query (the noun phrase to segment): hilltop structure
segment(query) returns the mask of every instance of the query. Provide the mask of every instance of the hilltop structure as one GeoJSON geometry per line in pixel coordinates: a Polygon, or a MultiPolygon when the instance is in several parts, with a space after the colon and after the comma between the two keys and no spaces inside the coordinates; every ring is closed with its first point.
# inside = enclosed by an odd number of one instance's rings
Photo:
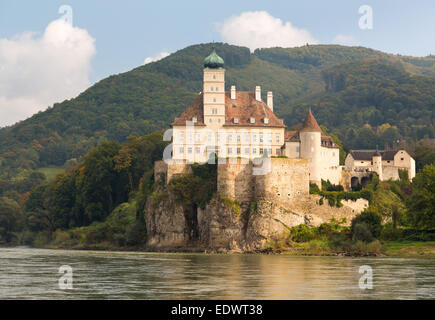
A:
{"type": "Polygon", "coordinates": [[[260,157],[283,156],[291,158],[308,160],[308,175],[310,181],[319,184],[322,179],[329,180],[334,183],[339,183],[340,173],[338,147],[329,136],[323,134],[310,109],[300,131],[287,131],[284,122],[276,116],[273,110],[273,93],[268,90],[266,103],[262,100],[261,87],[256,85],[255,91],[247,92],[236,90],[236,86],[231,86],[231,91],[225,91],[225,72],[223,59],[214,51],[204,60],[203,83],[203,91],[180,117],[176,119],[172,125],[173,129],[173,138],[172,158],[177,164],[198,162],[203,163],[216,155],[220,158],[253,160],[260,157]]]}
{"type": "Polygon", "coordinates": [[[322,132],[311,110],[309,110],[300,130],[287,130],[283,121],[274,114],[273,93],[268,90],[266,102],[262,101],[261,86],[256,86],[255,91],[237,91],[236,86],[232,84],[230,91],[225,91],[225,77],[224,60],[214,51],[204,60],[203,79],[203,90],[183,114],[172,123],[173,132],[172,159],[165,164],[161,163],[156,164],[157,171],[165,174],[167,183],[174,175],[189,172],[190,163],[204,163],[217,156],[221,161],[218,167],[218,191],[222,194],[239,200],[256,199],[260,194],[291,198],[299,194],[308,194],[309,182],[321,186],[321,180],[329,181],[333,184],[342,184],[348,191],[353,185],[365,183],[371,172],[376,172],[381,180],[398,179],[398,169],[407,169],[411,180],[415,175],[415,162],[406,151],[353,151],[347,156],[345,166],[339,165],[339,148],[331,137],[322,132]],[[268,171],[263,174],[254,172],[262,166],[254,164],[258,159],[268,159],[268,171]],[[260,178],[259,175],[269,176],[260,178]]]}

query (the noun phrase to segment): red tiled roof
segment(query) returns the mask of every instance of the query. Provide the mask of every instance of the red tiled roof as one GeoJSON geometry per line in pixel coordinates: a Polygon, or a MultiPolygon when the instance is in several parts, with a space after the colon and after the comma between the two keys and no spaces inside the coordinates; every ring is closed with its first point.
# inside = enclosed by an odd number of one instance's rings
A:
{"type": "MultiPolygon", "coordinates": [[[[224,126],[240,126],[263,127],[285,127],[283,121],[277,118],[277,117],[269,107],[262,101],[255,100],[255,92],[242,92],[238,91],[236,94],[236,99],[232,100],[230,97],[230,92],[225,92],[225,122],[224,126]],[[250,123],[250,118],[255,118],[255,123],[250,123]],[[268,124],[264,123],[264,118],[268,118],[268,124]],[[238,118],[238,123],[234,123],[234,118],[238,118]]],[[[197,118],[197,125],[201,126],[205,125],[204,121],[203,104],[203,94],[201,93],[187,109],[183,112],[184,113],[171,124],[174,126],[184,126],[187,121],[192,121],[193,116],[197,118]]]]}
{"type": "MultiPolygon", "coordinates": [[[[286,130],[285,133],[285,142],[300,142],[300,138],[299,131],[295,130],[286,130]]],[[[333,140],[330,136],[326,135],[322,132],[321,137],[321,145],[322,147],[335,148],[339,148],[334,142],[333,140]]]]}
{"type": "Polygon", "coordinates": [[[310,109],[303,123],[303,125],[301,131],[316,131],[321,132],[321,130],[318,124],[311,111],[310,109]]]}
{"type": "Polygon", "coordinates": [[[289,131],[285,131],[285,141],[288,142],[300,142],[299,132],[295,130],[287,130],[289,131]]]}

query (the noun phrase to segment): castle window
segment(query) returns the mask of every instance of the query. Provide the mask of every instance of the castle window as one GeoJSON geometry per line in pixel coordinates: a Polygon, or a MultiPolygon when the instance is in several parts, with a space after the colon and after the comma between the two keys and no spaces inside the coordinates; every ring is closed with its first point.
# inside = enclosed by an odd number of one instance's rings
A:
{"type": "Polygon", "coordinates": [[[260,135],[260,142],[263,142],[263,135],[260,135]]]}
{"type": "Polygon", "coordinates": [[[256,148],[253,148],[253,149],[252,153],[255,154],[256,154],[257,150],[256,152],[256,148]]]}
{"type": "Polygon", "coordinates": [[[179,150],[180,154],[183,154],[184,152],[184,148],[182,147],[181,146],[179,150]]]}
{"type": "Polygon", "coordinates": [[[334,153],[333,151],[332,156],[335,157],[335,152],[334,153]]]}
{"type": "Polygon", "coordinates": [[[216,102],[216,98],[213,98],[213,102],[216,102]]]}
{"type": "Polygon", "coordinates": [[[200,133],[196,133],[196,140],[195,138],[196,142],[200,142],[201,138],[200,140],[200,133]]]}
{"type": "Polygon", "coordinates": [[[218,86],[217,88],[216,86],[215,91],[219,91],[218,86]]]}
{"type": "Polygon", "coordinates": [[[276,149],[276,155],[279,156],[280,154],[280,149],[276,149]]]}
{"type": "Polygon", "coordinates": [[[269,148],[268,154],[271,155],[272,155],[272,148],[269,148]]]}
{"type": "Polygon", "coordinates": [[[216,75],[213,75],[213,79],[216,79],[216,75]]]}
{"type": "Polygon", "coordinates": [[[212,114],[217,114],[217,108],[213,108],[212,110],[212,114]]]}
{"type": "Polygon", "coordinates": [[[210,133],[208,133],[208,142],[211,142],[212,140],[212,134],[210,133]]]}
{"type": "Polygon", "coordinates": [[[314,135],[311,135],[311,140],[314,140],[314,135]]]}
{"type": "Polygon", "coordinates": [[[197,117],[193,117],[192,120],[193,123],[197,123],[197,117]]]}
{"type": "Polygon", "coordinates": [[[253,124],[255,123],[255,118],[251,117],[250,119],[250,123],[253,124]]]}
{"type": "Polygon", "coordinates": [[[253,142],[257,142],[257,137],[254,133],[253,138],[253,142]]]}
{"type": "Polygon", "coordinates": [[[296,152],[300,152],[300,146],[296,146],[296,152]]]}
{"type": "Polygon", "coordinates": [[[268,142],[271,143],[272,143],[272,135],[270,134],[267,135],[268,139],[268,142]]]}
{"type": "Polygon", "coordinates": [[[188,153],[191,154],[192,154],[192,147],[189,147],[188,149],[188,153]]]}
{"type": "Polygon", "coordinates": [[[228,148],[228,154],[232,154],[232,148],[228,148]]]}
{"type": "Polygon", "coordinates": [[[260,148],[259,151],[259,152],[262,156],[263,152],[263,148],[260,148]]]}
{"type": "Polygon", "coordinates": [[[249,142],[250,140],[249,134],[245,134],[245,142],[249,142]]]}
{"type": "Polygon", "coordinates": [[[237,148],[237,154],[240,154],[241,152],[241,148],[237,148]]]}
{"type": "Polygon", "coordinates": [[[213,91],[213,87],[209,88],[212,90],[210,91],[213,91]]]}
{"type": "Polygon", "coordinates": [[[200,147],[196,147],[196,153],[199,154],[200,154],[200,147]]]}
{"type": "Polygon", "coordinates": [[[218,132],[217,137],[217,142],[220,142],[220,135],[218,132]]]}
{"type": "Polygon", "coordinates": [[[269,123],[269,119],[268,118],[264,118],[264,123],[267,124],[269,123]]]}
{"type": "Polygon", "coordinates": [[[240,142],[241,141],[241,137],[239,133],[237,136],[237,142],[240,142]]]}
{"type": "Polygon", "coordinates": [[[221,119],[218,119],[218,123],[220,124],[221,123],[221,119]]]}
{"type": "Polygon", "coordinates": [[[234,123],[237,124],[238,122],[238,118],[236,116],[234,119],[234,123]]]}
{"type": "Polygon", "coordinates": [[[405,158],[401,158],[399,159],[403,161],[404,159],[405,158]]]}
{"type": "Polygon", "coordinates": [[[210,117],[209,122],[210,123],[212,123],[212,119],[210,117]]]}
{"type": "Polygon", "coordinates": [[[181,133],[179,135],[179,140],[180,142],[184,142],[184,135],[185,134],[181,133]]]}
{"type": "Polygon", "coordinates": [[[232,135],[228,135],[228,142],[232,142],[232,135]]]}
{"type": "Polygon", "coordinates": [[[245,148],[245,152],[243,153],[248,154],[249,154],[249,148],[245,148]]]}
{"type": "Polygon", "coordinates": [[[280,141],[280,135],[276,135],[276,142],[279,143],[280,141]]]}
{"type": "Polygon", "coordinates": [[[193,138],[192,134],[193,133],[189,132],[188,137],[188,141],[191,142],[192,142],[193,138]]]}

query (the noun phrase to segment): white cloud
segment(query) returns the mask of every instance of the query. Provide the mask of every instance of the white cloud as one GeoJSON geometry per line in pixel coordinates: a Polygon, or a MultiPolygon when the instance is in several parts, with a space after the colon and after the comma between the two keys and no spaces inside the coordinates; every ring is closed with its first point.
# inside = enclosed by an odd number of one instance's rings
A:
{"type": "Polygon", "coordinates": [[[295,28],[290,21],[284,22],[280,19],[272,16],[266,11],[255,11],[253,12],[243,12],[238,16],[234,16],[227,19],[222,23],[217,24],[218,31],[220,32],[223,40],[228,43],[248,47],[252,52],[257,48],[280,47],[292,47],[305,45],[307,43],[314,44],[318,41],[313,38],[307,30],[295,28]]]}
{"type": "Polygon", "coordinates": [[[351,36],[347,35],[339,34],[340,35],[335,36],[333,40],[333,43],[336,44],[348,46],[353,46],[358,45],[358,41],[351,36]]]}
{"type": "Polygon", "coordinates": [[[88,77],[91,70],[91,58],[95,55],[96,51],[93,39],[86,30],[73,26],[64,20],[60,19],[51,22],[40,37],[31,32],[26,32],[8,39],[0,39],[0,126],[10,125],[26,118],[37,112],[45,109],[54,103],[75,97],[89,86],[90,82],[88,77]]]}
{"type": "Polygon", "coordinates": [[[163,51],[157,54],[153,57],[149,57],[145,58],[144,63],[145,64],[146,64],[160,60],[170,55],[171,54],[165,51],[163,51]]]}

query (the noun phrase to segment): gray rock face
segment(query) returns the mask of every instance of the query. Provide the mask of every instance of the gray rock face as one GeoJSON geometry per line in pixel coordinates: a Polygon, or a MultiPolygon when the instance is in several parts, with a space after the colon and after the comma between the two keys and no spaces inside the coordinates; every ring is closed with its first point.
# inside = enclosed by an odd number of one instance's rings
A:
{"type": "Polygon", "coordinates": [[[238,203],[228,199],[223,199],[218,196],[213,197],[204,209],[197,208],[197,237],[192,239],[186,219],[185,208],[184,210],[169,193],[167,197],[158,204],[153,198],[148,199],[146,210],[146,220],[148,237],[147,244],[150,248],[174,250],[181,250],[196,247],[205,250],[243,252],[262,250],[267,240],[278,236],[286,230],[286,226],[291,227],[305,222],[304,216],[296,214],[268,201],[238,203]]]}

